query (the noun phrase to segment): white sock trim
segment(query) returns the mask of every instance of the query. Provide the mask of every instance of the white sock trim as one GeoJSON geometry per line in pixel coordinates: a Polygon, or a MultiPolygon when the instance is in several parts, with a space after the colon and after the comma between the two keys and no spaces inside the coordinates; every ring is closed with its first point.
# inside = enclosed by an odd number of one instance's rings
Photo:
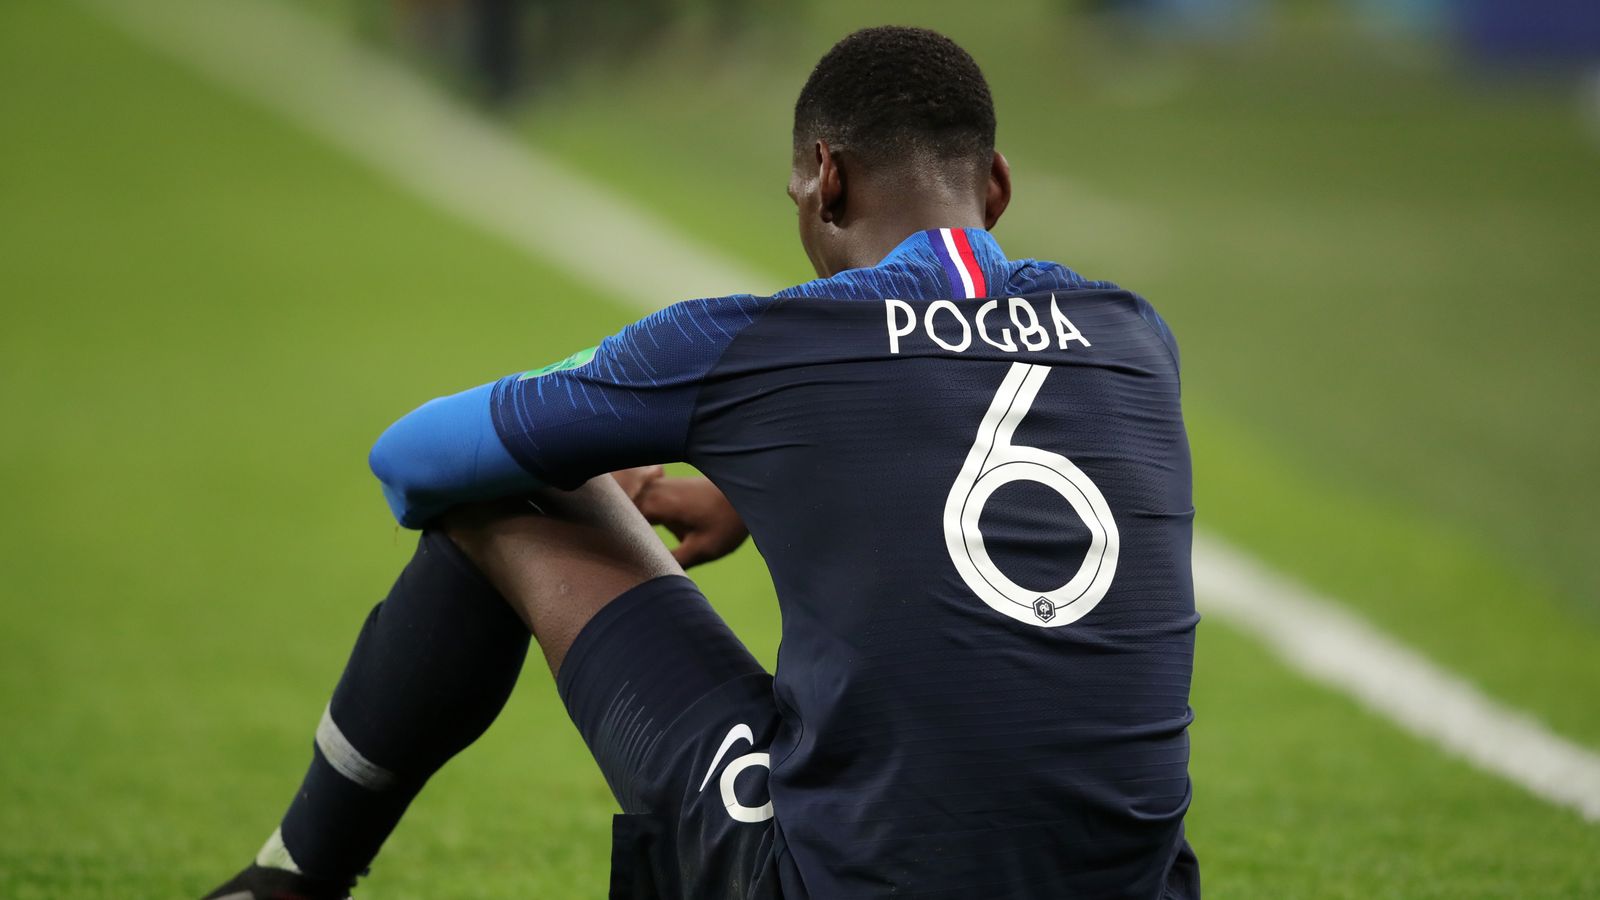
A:
{"type": "Polygon", "coordinates": [[[303,874],[284,844],[280,829],[274,830],[255,858],[255,864],[265,868],[272,868],[284,870],[297,874],[303,874]]]}
{"type": "Polygon", "coordinates": [[[392,773],[368,760],[351,744],[332,719],[330,707],[325,710],[316,732],[316,744],[331,766],[347,779],[369,790],[382,791],[392,786],[396,779],[392,773]]]}

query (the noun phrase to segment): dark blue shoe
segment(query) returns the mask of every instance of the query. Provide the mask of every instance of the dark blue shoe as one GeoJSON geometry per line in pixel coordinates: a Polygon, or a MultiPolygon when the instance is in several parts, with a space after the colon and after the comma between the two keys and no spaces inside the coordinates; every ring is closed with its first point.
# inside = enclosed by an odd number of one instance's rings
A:
{"type": "Polygon", "coordinates": [[[252,864],[226,883],[204,896],[201,900],[349,900],[353,883],[339,883],[314,878],[282,869],[264,867],[252,864]]]}

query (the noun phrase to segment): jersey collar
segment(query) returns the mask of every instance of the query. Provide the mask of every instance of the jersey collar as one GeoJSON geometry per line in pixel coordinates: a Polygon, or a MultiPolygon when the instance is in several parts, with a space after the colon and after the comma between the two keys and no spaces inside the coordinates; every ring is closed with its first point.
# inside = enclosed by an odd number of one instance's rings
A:
{"type": "Polygon", "coordinates": [[[987,230],[975,228],[938,228],[918,232],[905,239],[878,264],[879,268],[897,263],[936,267],[942,271],[954,298],[988,296],[990,283],[999,287],[1004,281],[1007,259],[992,235],[987,230]]]}

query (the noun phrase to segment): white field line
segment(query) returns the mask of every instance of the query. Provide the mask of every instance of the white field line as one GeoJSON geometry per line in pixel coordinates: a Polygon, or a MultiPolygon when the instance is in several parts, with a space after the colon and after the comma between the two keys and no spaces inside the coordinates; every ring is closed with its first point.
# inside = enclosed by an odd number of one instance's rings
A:
{"type": "Polygon", "coordinates": [[[1487,697],[1462,678],[1438,666],[1325,597],[1271,569],[1211,535],[1196,534],[1193,558],[1196,590],[1206,613],[1219,615],[1261,638],[1289,667],[1351,696],[1367,709],[1554,804],[1569,807],[1591,822],[1600,821],[1600,754],[1558,736],[1527,715],[1487,697]]]}
{"type": "MultiPolygon", "coordinates": [[[[286,4],[262,0],[84,0],[126,30],[278,112],[393,178],[398,184],[596,289],[649,311],[675,298],[767,289],[768,278],[679,235],[667,224],[513,139],[411,73],[286,4]],[[618,268],[608,247],[626,247],[631,266],[618,268]]],[[[1353,697],[1366,709],[1553,804],[1571,808],[1590,821],[1600,821],[1600,755],[1557,735],[1530,717],[1494,700],[1363,621],[1344,608],[1209,535],[1196,537],[1194,563],[1197,591],[1205,611],[1225,618],[1260,639],[1290,668],[1353,697]]]]}
{"type": "Polygon", "coordinates": [[[414,74],[287,3],[258,0],[87,0],[88,4],[144,42],[202,70],[205,75],[259,102],[387,175],[408,190],[543,261],[556,264],[600,295],[611,295],[651,309],[682,298],[776,289],[769,279],[680,236],[676,229],[594,182],[541,155],[414,74]],[[626,247],[639,265],[618,265],[611,247],[626,247]]]}

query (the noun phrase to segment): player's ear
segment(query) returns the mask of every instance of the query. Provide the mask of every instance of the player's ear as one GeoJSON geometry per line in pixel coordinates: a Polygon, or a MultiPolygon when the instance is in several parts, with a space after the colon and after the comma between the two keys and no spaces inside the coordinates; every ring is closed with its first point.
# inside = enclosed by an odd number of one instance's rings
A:
{"type": "Polygon", "coordinates": [[[1001,152],[994,151],[988,174],[984,209],[985,229],[992,229],[998,221],[1008,206],[1011,198],[1012,189],[1009,163],[1001,152]]]}
{"type": "Polygon", "coordinates": [[[818,166],[818,192],[820,215],[824,222],[833,223],[843,215],[845,196],[844,175],[838,159],[826,141],[818,141],[816,147],[818,166]]]}

